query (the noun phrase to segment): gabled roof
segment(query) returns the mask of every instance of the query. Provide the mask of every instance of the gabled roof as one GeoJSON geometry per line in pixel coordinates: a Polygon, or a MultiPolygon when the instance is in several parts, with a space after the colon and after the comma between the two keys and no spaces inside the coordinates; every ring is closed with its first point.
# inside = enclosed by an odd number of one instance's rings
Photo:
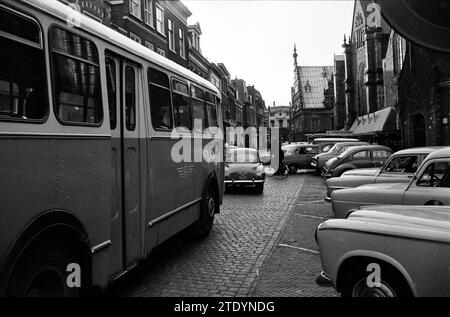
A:
{"type": "Polygon", "coordinates": [[[299,89],[303,89],[303,93],[304,109],[310,109],[325,108],[324,101],[325,97],[324,95],[324,91],[329,88],[329,82],[334,71],[334,66],[299,66],[301,81],[303,86],[299,89]],[[309,86],[308,93],[304,87],[309,86]]]}

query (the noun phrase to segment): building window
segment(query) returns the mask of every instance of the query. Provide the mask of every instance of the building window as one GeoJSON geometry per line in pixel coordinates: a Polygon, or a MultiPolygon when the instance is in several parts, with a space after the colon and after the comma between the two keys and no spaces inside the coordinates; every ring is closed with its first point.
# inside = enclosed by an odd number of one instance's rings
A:
{"type": "Polygon", "coordinates": [[[305,92],[307,93],[311,93],[311,87],[309,83],[307,83],[305,87],[305,92]]]}
{"type": "Polygon", "coordinates": [[[168,37],[169,49],[173,51],[175,50],[175,42],[173,26],[173,21],[169,19],[168,20],[168,37]]]}
{"type": "Polygon", "coordinates": [[[130,14],[134,16],[139,19],[142,19],[141,14],[141,0],[130,0],[129,5],[130,14]]]}
{"type": "Polygon", "coordinates": [[[152,4],[152,0],[144,0],[144,20],[146,24],[152,26],[153,28],[153,13],[152,4]]]}
{"type": "Polygon", "coordinates": [[[318,130],[319,128],[319,119],[317,118],[312,118],[311,121],[311,130],[314,131],[318,130]]]}
{"type": "Polygon", "coordinates": [[[138,36],[130,32],[130,37],[132,40],[141,44],[142,42],[141,38],[138,36]]]}
{"type": "Polygon", "coordinates": [[[185,58],[185,46],[184,33],[183,29],[179,28],[179,42],[180,56],[183,58],[185,58]]]}
{"type": "Polygon", "coordinates": [[[164,35],[164,14],[163,9],[159,6],[157,4],[156,9],[156,28],[158,32],[164,35]]]}
{"type": "Polygon", "coordinates": [[[165,51],[163,49],[159,48],[157,48],[157,53],[163,56],[166,56],[165,51]]]}
{"type": "Polygon", "coordinates": [[[147,41],[145,41],[145,47],[146,47],[151,50],[154,50],[154,44],[151,43],[147,41]]]}

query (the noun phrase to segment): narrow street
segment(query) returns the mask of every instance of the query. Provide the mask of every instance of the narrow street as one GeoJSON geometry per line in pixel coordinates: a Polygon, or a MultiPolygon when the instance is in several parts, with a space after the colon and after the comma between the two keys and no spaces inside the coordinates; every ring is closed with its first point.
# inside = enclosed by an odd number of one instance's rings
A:
{"type": "Polygon", "coordinates": [[[194,239],[188,231],[179,234],[156,249],[147,261],[128,274],[124,276],[105,292],[105,296],[304,296],[330,296],[337,295],[330,289],[323,289],[315,284],[315,278],[321,270],[320,260],[314,238],[314,231],[317,225],[330,215],[330,207],[323,202],[324,185],[320,177],[307,174],[302,171],[297,175],[284,179],[267,178],[264,195],[255,195],[250,190],[233,192],[225,194],[221,214],[216,216],[215,224],[210,236],[203,240],[194,239]]]}

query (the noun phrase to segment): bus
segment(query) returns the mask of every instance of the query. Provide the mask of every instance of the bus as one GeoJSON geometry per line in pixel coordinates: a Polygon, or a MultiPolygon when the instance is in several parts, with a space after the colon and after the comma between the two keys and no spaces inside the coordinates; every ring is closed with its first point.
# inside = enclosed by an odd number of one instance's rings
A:
{"type": "Polygon", "coordinates": [[[0,296],[78,296],[105,289],[109,284],[130,270],[149,255],[154,248],[175,234],[189,227],[199,236],[206,237],[211,231],[215,214],[219,213],[223,196],[224,160],[173,160],[173,147],[181,141],[199,144],[212,157],[223,155],[221,135],[209,131],[222,129],[221,95],[215,86],[190,71],[58,1],[22,0],[0,0],[0,296]],[[195,129],[193,122],[202,122],[203,129],[195,129]],[[212,142],[218,146],[203,147],[212,142]]]}

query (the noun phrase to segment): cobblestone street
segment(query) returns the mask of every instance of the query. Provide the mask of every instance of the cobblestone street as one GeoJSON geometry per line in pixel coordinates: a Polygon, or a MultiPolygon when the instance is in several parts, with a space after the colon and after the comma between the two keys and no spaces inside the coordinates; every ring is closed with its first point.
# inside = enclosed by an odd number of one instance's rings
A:
{"type": "Polygon", "coordinates": [[[304,174],[299,174],[283,180],[267,178],[264,195],[256,195],[249,191],[226,193],[220,215],[216,215],[215,224],[210,236],[204,240],[193,239],[188,231],[180,234],[165,243],[153,252],[150,259],[114,284],[104,295],[109,296],[331,296],[335,294],[327,289],[322,289],[315,284],[314,279],[320,271],[320,262],[314,239],[314,229],[329,213],[329,206],[323,203],[323,184],[320,177],[304,174]]]}

